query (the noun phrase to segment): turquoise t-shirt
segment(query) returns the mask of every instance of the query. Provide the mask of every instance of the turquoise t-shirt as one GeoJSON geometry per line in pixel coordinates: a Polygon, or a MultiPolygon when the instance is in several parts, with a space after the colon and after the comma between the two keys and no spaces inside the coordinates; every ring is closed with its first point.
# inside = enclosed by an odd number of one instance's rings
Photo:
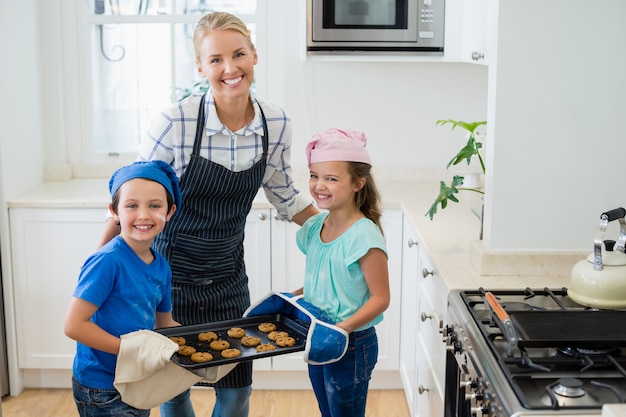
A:
{"type": "MultiPolygon", "coordinates": [[[[310,218],[297,232],[296,239],[299,248],[306,256],[306,263],[304,283],[304,299],[323,310],[337,323],[351,317],[369,299],[370,295],[368,287],[358,261],[372,248],[378,248],[387,254],[384,237],[377,226],[370,219],[364,218],[359,220],[340,236],[331,242],[326,243],[321,240],[320,235],[322,227],[328,213],[321,213],[310,218]]],[[[383,318],[382,313],[368,324],[354,330],[358,331],[366,329],[380,322],[383,318]]]]}

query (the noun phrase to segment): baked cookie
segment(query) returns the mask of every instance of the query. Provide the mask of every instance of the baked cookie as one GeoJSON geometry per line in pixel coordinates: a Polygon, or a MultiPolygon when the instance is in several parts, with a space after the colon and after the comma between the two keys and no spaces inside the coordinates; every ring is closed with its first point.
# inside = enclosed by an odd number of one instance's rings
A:
{"type": "Polygon", "coordinates": [[[294,346],[296,341],[293,337],[280,337],[276,339],[275,343],[280,347],[289,347],[294,346]]]}
{"type": "Polygon", "coordinates": [[[272,323],[265,322],[258,325],[258,330],[265,333],[269,333],[276,330],[276,325],[272,323]]]}
{"type": "Polygon", "coordinates": [[[226,349],[230,348],[230,344],[228,341],[224,340],[215,340],[210,343],[210,348],[217,351],[222,351],[226,349]]]}
{"type": "Polygon", "coordinates": [[[274,341],[278,339],[280,337],[287,337],[290,335],[286,332],[282,331],[273,331],[268,334],[268,339],[274,341]]]}
{"type": "Polygon", "coordinates": [[[227,333],[229,337],[240,339],[244,337],[246,333],[244,329],[239,327],[235,327],[228,330],[227,333]]]}
{"type": "Polygon", "coordinates": [[[207,342],[211,342],[218,339],[218,337],[216,333],[212,331],[208,331],[206,332],[202,332],[198,334],[198,340],[200,341],[207,342]]]}
{"type": "Polygon", "coordinates": [[[190,355],[190,357],[193,362],[199,363],[211,361],[213,359],[213,355],[211,353],[207,352],[196,352],[190,355]]]}
{"type": "Polygon", "coordinates": [[[261,340],[259,337],[253,336],[244,336],[241,340],[241,344],[245,346],[252,347],[256,346],[261,344],[261,340]]]}
{"type": "Polygon", "coordinates": [[[241,351],[239,349],[235,348],[229,348],[231,349],[226,349],[221,352],[222,357],[227,358],[232,358],[237,357],[241,355],[241,351]]]}
{"type": "Polygon", "coordinates": [[[177,336],[173,336],[168,338],[177,344],[177,345],[182,346],[186,344],[186,341],[184,337],[177,336]]]}
{"type": "Polygon", "coordinates": [[[196,352],[196,350],[195,348],[191,346],[183,345],[184,346],[180,346],[178,350],[178,353],[184,356],[189,356],[196,352]]]}
{"type": "Polygon", "coordinates": [[[274,350],[276,349],[274,345],[270,344],[261,344],[256,347],[257,352],[265,352],[269,351],[274,350]]]}

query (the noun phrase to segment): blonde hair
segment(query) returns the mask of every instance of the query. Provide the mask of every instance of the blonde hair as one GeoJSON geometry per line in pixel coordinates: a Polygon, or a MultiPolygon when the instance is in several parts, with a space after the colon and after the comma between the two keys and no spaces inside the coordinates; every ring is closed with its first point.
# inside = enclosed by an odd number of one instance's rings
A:
{"type": "Polygon", "coordinates": [[[256,51],[255,46],[251,39],[251,33],[243,22],[236,16],[226,12],[213,12],[202,17],[198,22],[195,29],[193,37],[193,43],[196,61],[199,61],[200,57],[200,44],[205,35],[212,30],[233,30],[238,32],[245,36],[253,52],[256,51]]]}

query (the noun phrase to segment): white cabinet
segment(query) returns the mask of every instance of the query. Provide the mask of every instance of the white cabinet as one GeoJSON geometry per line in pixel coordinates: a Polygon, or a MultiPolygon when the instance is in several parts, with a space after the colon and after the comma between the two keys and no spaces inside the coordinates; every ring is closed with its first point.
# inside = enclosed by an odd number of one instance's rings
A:
{"type": "Polygon", "coordinates": [[[75,350],[75,342],[63,335],[63,326],[65,313],[78,279],[80,269],[87,257],[96,250],[104,229],[103,214],[105,209],[58,209],[12,208],[9,212],[10,219],[16,330],[18,353],[18,364],[19,368],[60,369],[71,369],[75,350]]]}
{"type": "Polygon", "coordinates": [[[445,347],[441,339],[441,329],[446,313],[447,288],[444,282],[439,278],[436,270],[415,229],[405,220],[403,228],[402,291],[400,355],[400,374],[411,416],[443,416],[445,372],[445,347]]]}
{"type": "Polygon", "coordinates": [[[417,236],[405,218],[403,230],[402,281],[400,351],[399,363],[400,375],[405,392],[409,410],[411,416],[416,416],[417,410],[418,362],[418,335],[420,322],[417,318],[419,314],[418,278],[419,260],[419,249],[417,236]]]}
{"type": "Polygon", "coordinates": [[[495,18],[494,13],[496,0],[457,0],[446,2],[446,36],[445,55],[447,61],[457,61],[481,64],[488,64],[491,52],[489,40],[493,36],[495,25],[495,18]]]}
{"type": "MultiPolygon", "coordinates": [[[[63,334],[64,315],[76,284],[80,268],[89,255],[95,251],[104,231],[103,208],[10,208],[10,216],[16,331],[19,369],[71,370],[76,343],[63,334]]],[[[305,259],[295,243],[295,233],[300,228],[297,224],[277,220],[275,209],[254,209],[248,215],[245,230],[244,253],[252,303],[272,291],[292,291],[302,286],[305,259]]],[[[391,306],[385,313],[385,319],[377,328],[380,341],[379,361],[376,370],[397,370],[399,353],[398,340],[400,316],[401,244],[402,213],[399,209],[384,212],[382,217],[389,253],[389,270],[392,298],[391,306]]],[[[255,360],[255,370],[267,371],[307,370],[301,353],[255,360]]]]}
{"type": "MultiPolygon", "coordinates": [[[[272,209],[252,209],[247,217],[245,228],[244,253],[244,259],[246,267],[246,271],[249,279],[248,283],[250,294],[250,298],[253,303],[270,292],[272,289],[271,267],[272,259],[271,243],[272,209]]],[[[272,363],[271,358],[265,358],[254,361],[254,369],[264,371],[272,369],[272,363]]]]}

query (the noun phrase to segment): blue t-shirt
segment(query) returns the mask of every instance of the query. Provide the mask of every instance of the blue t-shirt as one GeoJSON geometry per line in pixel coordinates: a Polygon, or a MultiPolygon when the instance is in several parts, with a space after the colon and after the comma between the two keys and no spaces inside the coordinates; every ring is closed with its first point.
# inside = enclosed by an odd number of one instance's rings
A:
{"type": "MultiPolygon", "coordinates": [[[[306,256],[306,263],[304,283],[304,299],[326,312],[335,323],[341,322],[350,317],[369,300],[370,293],[359,263],[360,259],[372,248],[378,248],[387,254],[385,240],[379,228],[369,219],[363,218],[354,223],[348,230],[331,242],[326,243],[321,240],[320,235],[322,227],[328,213],[321,213],[308,219],[296,234],[297,245],[306,256]]],[[[380,322],[384,318],[381,314],[373,320],[355,331],[363,330],[380,322]]]]}
{"type": "MultiPolygon", "coordinates": [[[[172,310],[171,289],[171,267],[161,255],[153,251],[155,258],[149,265],[142,261],[121,237],[117,236],[85,261],[80,273],[77,286],[73,295],[99,307],[90,320],[114,336],[120,336],[127,333],[144,329],[153,330],[156,320],[156,312],[168,312],[172,310]]],[[[77,343],[77,350],[74,360],[73,370],[74,376],[80,384],[93,388],[114,389],[113,385],[117,356],[77,343]]]]}

